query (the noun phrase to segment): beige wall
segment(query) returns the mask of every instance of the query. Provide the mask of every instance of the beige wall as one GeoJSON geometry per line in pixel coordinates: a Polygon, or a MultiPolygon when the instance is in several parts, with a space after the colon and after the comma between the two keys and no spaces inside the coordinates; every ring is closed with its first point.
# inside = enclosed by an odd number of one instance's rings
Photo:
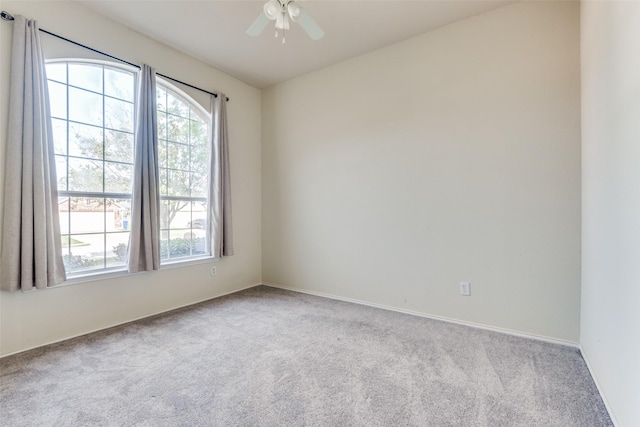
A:
{"type": "Polygon", "coordinates": [[[638,49],[640,45],[640,2],[586,1],[582,3],[582,108],[583,166],[582,183],[583,193],[582,301],[580,341],[586,358],[614,417],[620,426],[637,426],[640,422],[640,288],[640,57],[638,49]]]}
{"type": "MultiPolygon", "coordinates": [[[[217,277],[209,277],[210,263],[167,269],[157,272],[133,275],[24,293],[0,293],[0,355],[12,353],[170,309],[260,283],[261,274],[260,119],[260,91],[178,52],[104,18],[73,2],[18,2],[2,1],[1,8],[13,14],[20,14],[38,20],[41,27],[135,63],[145,62],[155,67],[157,71],[207,89],[225,92],[231,99],[228,108],[231,149],[233,213],[236,255],[217,262],[217,277]]],[[[2,201],[9,79],[8,75],[12,24],[1,22],[0,30],[0,128],[0,205],[2,201]]],[[[48,44],[47,54],[64,56],[88,53],[43,35],[44,43],[48,44]]],[[[190,92],[202,102],[202,94],[190,92]]]]}
{"type": "Polygon", "coordinates": [[[263,280],[268,283],[572,342],[578,342],[580,290],[580,115],[579,8],[576,2],[523,2],[468,19],[265,90],[262,99],[263,147],[263,280]],[[471,297],[458,294],[459,281],[471,281],[471,297]]]}

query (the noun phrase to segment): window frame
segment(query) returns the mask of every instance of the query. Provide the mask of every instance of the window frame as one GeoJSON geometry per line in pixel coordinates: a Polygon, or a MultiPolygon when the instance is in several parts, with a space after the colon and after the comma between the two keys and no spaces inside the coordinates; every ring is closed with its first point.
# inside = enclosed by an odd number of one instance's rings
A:
{"type": "MultiPolygon", "coordinates": [[[[212,121],[211,114],[195,99],[167,79],[157,76],[156,79],[156,88],[160,87],[167,92],[172,92],[175,97],[189,107],[190,115],[192,109],[196,110],[197,115],[206,127],[207,139],[207,178],[207,180],[212,172],[209,167],[210,163],[208,160],[211,154],[210,137],[212,130],[212,121]]],[[[179,256],[172,258],[168,247],[169,256],[166,258],[161,258],[160,264],[164,265],[179,264],[191,260],[201,258],[208,260],[213,259],[211,248],[206,242],[209,238],[210,234],[211,225],[209,221],[209,215],[205,215],[204,242],[204,253],[200,254],[192,254],[186,257],[179,256]]],[[[210,205],[209,194],[205,196],[175,196],[167,195],[163,196],[161,191],[160,198],[161,212],[162,210],[163,201],[168,201],[187,200],[191,203],[205,202],[208,210],[210,205]]],[[[197,219],[191,216],[190,222],[192,225],[186,233],[190,233],[192,241],[195,236],[194,232],[193,221],[197,219]]],[[[161,141],[169,142],[168,135],[161,141]]],[[[166,105],[165,113],[170,114],[166,105]]],[[[158,135],[158,144],[160,144],[160,135],[158,135]]],[[[170,226],[166,231],[171,232],[170,226]]],[[[164,231],[161,227],[161,236],[164,231]]],[[[161,164],[158,170],[162,170],[161,164]]],[[[162,182],[160,182],[160,188],[162,188],[162,182]]],[[[157,150],[160,151],[160,145],[157,150]]]]}
{"type": "MultiPolygon", "coordinates": [[[[67,75],[65,84],[47,76],[47,86],[50,80],[65,85],[66,93],[66,119],[50,116],[53,119],[64,120],[66,124],[66,154],[64,154],[66,167],[65,173],[61,175],[57,170],[58,179],[64,175],[66,188],[63,190],[57,189],[58,196],[59,214],[60,210],[61,200],[67,199],[65,203],[69,203],[69,222],[66,234],[60,233],[61,240],[65,236],[71,237],[71,198],[94,198],[98,199],[131,200],[132,196],[131,192],[127,193],[85,191],[69,190],[69,157],[69,124],[77,122],[69,119],[69,89],[78,87],[69,83],[69,64],[77,64],[96,65],[102,67],[103,71],[102,93],[83,88],[79,88],[101,95],[103,104],[102,119],[102,125],[97,127],[102,129],[103,135],[102,158],[96,160],[102,163],[103,170],[102,187],[105,191],[105,182],[104,165],[106,161],[104,150],[105,132],[110,129],[105,122],[105,98],[119,99],[105,93],[104,70],[110,69],[132,73],[134,79],[132,100],[133,112],[132,139],[135,144],[135,128],[138,100],[137,88],[139,76],[139,68],[113,61],[84,58],[54,58],[46,60],[46,65],[53,64],[66,64],[67,75]]],[[[101,233],[95,232],[85,234],[104,234],[102,268],[71,271],[66,270],[68,278],[66,284],[80,283],[89,280],[128,275],[127,265],[108,266],[107,248],[108,244],[107,237],[109,233],[105,224],[101,233]]],[[[211,134],[213,124],[210,113],[196,99],[167,80],[157,76],[157,86],[174,93],[190,110],[195,110],[199,118],[206,127],[207,135],[211,134]]],[[[161,269],[208,262],[215,260],[208,245],[205,245],[205,252],[178,257],[161,259],[161,269]]],[[[205,228],[206,240],[210,233],[211,224],[205,219],[206,223],[205,228]]],[[[70,246],[63,246],[63,255],[71,255],[70,246]]],[[[207,178],[212,173],[209,161],[206,166],[207,170],[207,178]]],[[[205,197],[198,197],[199,201],[204,200],[208,207],[209,195],[205,197]]],[[[106,223],[106,212],[103,211],[103,219],[106,223]]],[[[167,196],[161,197],[161,203],[167,196]]],[[[211,146],[206,146],[210,153],[211,146]]],[[[183,200],[185,197],[176,197],[183,200]]],[[[132,169],[136,166],[133,162],[132,169]]]]}

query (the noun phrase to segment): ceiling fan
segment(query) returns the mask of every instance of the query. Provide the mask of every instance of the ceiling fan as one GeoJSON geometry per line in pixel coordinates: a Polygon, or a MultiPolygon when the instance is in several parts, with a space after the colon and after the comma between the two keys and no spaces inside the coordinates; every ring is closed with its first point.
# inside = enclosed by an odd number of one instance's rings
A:
{"type": "Polygon", "coordinates": [[[325,33],[311,17],[297,4],[296,0],[269,0],[263,7],[263,12],[247,30],[247,34],[254,36],[260,35],[268,25],[270,21],[275,21],[275,37],[278,37],[278,30],[282,30],[282,43],[285,43],[285,31],[290,29],[290,20],[299,24],[312,40],[318,40],[322,38],[325,33]]]}

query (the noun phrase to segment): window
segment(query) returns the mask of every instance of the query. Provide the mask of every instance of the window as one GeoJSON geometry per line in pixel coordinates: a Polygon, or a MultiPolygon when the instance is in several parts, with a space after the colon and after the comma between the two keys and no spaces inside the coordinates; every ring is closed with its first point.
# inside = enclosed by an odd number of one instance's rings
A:
{"type": "Polygon", "coordinates": [[[204,254],[207,223],[208,167],[208,121],[202,108],[189,101],[163,82],[157,82],[158,150],[160,171],[161,225],[161,260],[168,260],[204,254]]]}
{"type": "MultiPolygon", "coordinates": [[[[131,193],[133,170],[133,136],[135,111],[136,71],[131,68],[110,63],[79,61],[52,61],[47,64],[47,71],[58,180],[60,222],[65,268],[70,276],[121,269],[126,265],[131,209],[131,193]]],[[[169,84],[157,79],[159,152],[161,176],[161,251],[163,263],[206,255],[205,250],[208,166],[207,157],[209,120],[205,110],[169,84]]]]}

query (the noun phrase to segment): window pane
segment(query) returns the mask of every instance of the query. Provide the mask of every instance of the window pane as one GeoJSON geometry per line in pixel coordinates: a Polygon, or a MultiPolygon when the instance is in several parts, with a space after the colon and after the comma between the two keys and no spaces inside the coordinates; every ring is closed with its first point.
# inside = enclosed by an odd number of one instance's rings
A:
{"type": "Polygon", "coordinates": [[[168,247],[169,240],[168,239],[168,233],[167,235],[163,234],[160,241],[160,248],[161,260],[165,260],[169,258],[168,247]]]}
{"type": "Polygon", "coordinates": [[[191,255],[205,254],[205,239],[207,227],[207,221],[206,204],[199,202],[190,202],[189,205],[185,210],[190,214],[191,219],[187,224],[187,228],[182,237],[187,240],[191,251],[191,255]]]}
{"type": "Polygon", "coordinates": [[[98,233],[105,231],[105,199],[98,198],[72,197],[70,200],[70,234],[89,233],[98,233]]]}
{"type": "Polygon", "coordinates": [[[171,169],[189,170],[189,146],[184,144],[174,143],[168,142],[168,152],[167,157],[168,167],[171,169]]]}
{"type": "Polygon", "coordinates": [[[190,120],[191,130],[191,144],[200,143],[204,143],[207,138],[207,128],[206,124],[199,120],[190,120]]]}
{"type": "Polygon", "coordinates": [[[189,179],[189,173],[183,171],[169,170],[168,194],[175,196],[190,196],[189,187],[190,186],[189,179]]]}
{"type": "Polygon", "coordinates": [[[159,163],[160,167],[164,168],[168,167],[167,150],[167,141],[165,140],[159,140],[158,143],[158,151],[159,163]]]}
{"type": "Polygon", "coordinates": [[[105,127],[128,132],[133,132],[133,123],[134,119],[133,104],[129,102],[119,100],[111,98],[105,97],[105,127]]]}
{"type": "Polygon", "coordinates": [[[51,63],[46,65],[46,71],[48,79],[57,81],[66,84],[67,80],[67,74],[66,63],[51,63]]]}
{"type": "MultiPolygon", "coordinates": [[[[171,200],[167,201],[167,205],[169,221],[169,227],[171,230],[183,232],[187,227],[187,223],[191,220],[190,207],[190,202],[185,200],[171,200]]],[[[175,233],[173,233],[175,238],[175,233]]]]}
{"type": "Polygon", "coordinates": [[[68,258],[70,253],[70,244],[69,246],[70,239],[68,234],[66,233],[62,233],[61,231],[61,239],[62,253],[63,257],[65,260],[65,264],[66,266],[67,262],[66,258],[68,258]]]}
{"type": "Polygon", "coordinates": [[[64,257],[64,261],[67,272],[75,272],[96,270],[104,268],[105,249],[105,234],[101,233],[91,234],[69,235],[70,255],[64,257]]]}
{"type": "Polygon", "coordinates": [[[134,101],[134,77],[132,73],[106,68],[104,69],[105,87],[105,95],[106,95],[132,102],[134,101]]]}
{"type": "Polygon", "coordinates": [[[56,118],[67,119],[67,87],[63,84],[57,83],[52,81],[48,81],[48,89],[49,93],[50,103],[51,116],[56,118]]]}
{"type": "Polygon", "coordinates": [[[190,224],[188,224],[193,230],[198,229],[206,230],[207,225],[206,222],[207,213],[206,209],[207,203],[203,202],[191,202],[191,215],[192,219],[190,224]]]}
{"type": "Polygon", "coordinates": [[[180,208],[178,201],[161,200],[161,210],[160,214],[161,228],[161,259],[167,259],[170,257],[169,248],[170,250],[169,244],[170,238],[174,237],[182,232],[182,230],[176,230],[175,221],[180,221],[175,218],[180,208]]]}
{"type": "Polygon", "coordinates": [[[169,173],[168,175],[168,170],[164,168],[160,168],[160,195],[164,195],[168,194],[168,179],[169,173]]]}
{"type": "Polygon", "coordinates": [[[190,119],[194,121],[197,121],[201,123],[206,126],[207,121],[206,116],[207,118],[207,114],[202,114],[201,109],[192,104],[190,106],[190,119]]]}
{"type": "Polygon", "coordinates": [[[107,257],[106,262],[107,267],[125,266],[127,263],[127,257],[129,236],[130,232],[120,232],[118,233],[107,233],[106,236],[107,257]]]}
{"type": "MultiPolygon", "coordinates": [[[[205,237],[207,233],[206,210],[208,191],[209,162],[208,157],[208,121],[200,116],[200,108],[167,89],[166,102],[168,114],[162,113],[163,103],[158,100],[158,132],[160,137],[159,146],[161,189],[161,199],[166,196],[185,198],[181,200],[162,200],[162,211],[163,225],[161,247],[161,259],[166,260],[188,257],[205,253],[205,237]],[[203,198],[203,201],[193,201],[193,197],[203,198]]],[[[164,92],[159,97],[164,97],[164,92]]]]}
{"type": "Polygon", "coordinates": [[[94,126],[85,125],[77,123],[69,122],[69,155],[73,156],[97,159],[103,159],[103,128],[94,126]]]}
{"type": "Polygon", "coordinates": [[[158,125],[158,138],[163,140],[166,139],[166,134],[167,114],[162,112],[158,111],[157,115],[158,125]]]}
{"type": "Polygon", "coordinates": [[[131,211],[131,199],[107,199],[107,205],[114,213],[112,222],[107,224],[107,231],[125,231],[130,229],[131,211]]]}
{"type": "Polygon", "coordinates": [[[178,235],[178,237],[174,237],[172,236],[169,242],[168,257],[170,259],[182,258],[191,256],[191,243],[190,239],[182,237],[178,235]]]}
{"type": "Polygon", "coordinates": [[[189,116],[189,107],[185,103],[172,93],[168,91],[167,94],[167,112],[186,118],[190,117],[189,116]]]}
{"type": "Polygon", "coordinates": [[[105,130],[105,159],[129,163],[133,163],[133,134],[110,130],[105,130]]]}
{"type": "Polygon", "coordinates": [[[169,200],[160,200],[160,225],[162,238],[168,238],[168,234],[164,233],[164,231],[169,229],[169,200]]]}
{"type": "MultiPolygon", "coordinates": [[[[70,200],[66,197],[60,197],[58,202],[59,214],[60,231],[62,235],[69,234],[69,224],[70,214],[69,216],[70,209],[69,204],[70,200]]],[[[67,253],[69,252],[64,250],[65,245],[63,241],[63,253],[67,253]]],[[[67,248],[68,246],[68,240],[67,242],[67,248]]]]}
{"type": "Polygon", "coordinates": [[[167,109],[166,94],[167,96],[166,90],[164,90],[161,86],[157,86],[156,90],[157,102],[157,109],[160,111],[166,111],[167,109]]]}
{"type": "Polygon", "coordinates": [[[69,172],[68,181],[69,179],[69,191],[102,192],[103,190],[103,179],[102,162],[98,161],[73,158],[69,158],[68,164],[69,172]]]}
{"type": "Polygon", "coordinates": [[[191,145],[191,170],[207,173],[209,165],[208,158],[208,151],[206,145],[197,144],[199,145],[191,145]]]}
{"type": "Polygon", "coordinates": [[[99,94],[92,93],[87,91],[70,87],[69,90],[69,119],[79,122],[101,126],[103,125],[103,97],[99,94]]]}
{"type": "Polygon", "coordinates": [[[190,187],[191,191],[191,197],[207,197],[208,193],[208,174],[204,173],[199,173],[193,172],[191,175],[191,183],[190,187]]]}
{"type": "Polygon", "coordinates": [[[192,220],[193,216],[193,204],[187,200],[173,200],[169,201],[163,201],[163,210],[165,215],[168,220],[169,228],[164,230],[163,237],[163,243],[161,247],[161,258],[166,259],[170,259],[193,256],[194,252],[194,245],[198,237],[204,237],[206,233],[203,229],[199,228],[199,224],[204,225],[202,222],[192,220]]]}
{"type": "Polygon", "coordinates": [[[105,192],[112,193],[120,193],[124,194],[131,193],[133,166],[128,164],[109,162],[105,162],[105,192]]]}
{"type": "Polygon", "coordinates": [[[206,238],[204,233],[197,233],[193,232],[191,242],[192,251],[192,255],[204,255],[207,253],[206,248],[206,238]]]}
{"type": "Polygon", "coordinates": [[[52,119],[52,124],[54,143],[54,150],[55,154],[60,154],[64,155],[67,154],[67,121],[58,119],[52,119]]]}
{"type": "Polygon", "coordinates": [[[172,142],[189,143],[189,120],[179,117],[171,115],[168,115],[167,120],[167,139],[172,142]]]}
{"type": "Polygon", "coordinates": [[[67,157],[56,155],[55,157],[56,163],[57,187],[59,191],[67,191],[67,157]]]}
{"type": "Polygon", "coordinates": [[[101,65],[81,64],[75,64],[71,63],[69,66],[69,84],[74,86],[93,91],[103,93],[103,88],[102,80],[103,74],[103,68],[101,65]]]}
{"type": "Polygon", "coordinates": [[[129,225],[131,209],[131,201],[128,199],[106,199],[106,245],[107,267],[126,265],[129,234],[129,225]]]}

